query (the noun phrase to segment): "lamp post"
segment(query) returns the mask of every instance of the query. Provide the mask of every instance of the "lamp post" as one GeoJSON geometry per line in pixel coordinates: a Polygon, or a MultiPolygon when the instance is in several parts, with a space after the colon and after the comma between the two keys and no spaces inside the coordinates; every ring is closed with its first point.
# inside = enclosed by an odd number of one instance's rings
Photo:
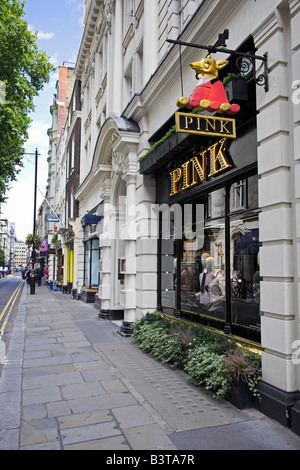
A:
{"type": "MultiPolygon", "coordinates": [[[[37,188],[37,180],[38,158],[38,151],[36,148],[35,155],[35,175],[34,196],[34,203],[33,224],[33,235],[37,234],[36,233],[36,210],[37,188]]],[[[35,243],[33,243],[32,256],[32,269],[30,275],[30,294],[35,294],[35,266],[36,256],[35,243]]]]}
{"type": "MultiPolygon", "coordinates": [[[[36,233],[36,215],[37,185],[37,181],[38,159],[38,149],[36,149],[35,153],[25,153],[22,155],[34,155],[35,157],[35,174],[34,195],[34,202],[33,223],[33,235],[37,234],[36,233]]],[[[35,243],[33,243],[32,254],[32,269],[30,275],[30,294],[35,294],[35,266],[36,256],[35,243]]],[[[15,169],[20,169],[20,165],[16,162],[15,169]]]]}

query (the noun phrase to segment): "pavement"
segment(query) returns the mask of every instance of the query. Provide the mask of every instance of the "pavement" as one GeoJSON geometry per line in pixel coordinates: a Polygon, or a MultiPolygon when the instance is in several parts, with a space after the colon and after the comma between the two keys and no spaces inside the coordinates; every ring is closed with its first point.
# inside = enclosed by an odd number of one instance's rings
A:
{"type": "Polygon", "coordinates": [[[148,451],[153,463],[175,463],[165,459],[183,458],[187,451],[193,464],[193,452],[204,450],[300,450],[300,437],[255,409],[239,410],[225,401],[213,399],[212,393],[190,383],[183,371],[161,363],[140,350],[131,338],[119,336],[119,323],[107,320],[99,320],[94,306],[72,298],[66,294],[51,291],[45,286],[37,287],[34,295],[30,294],[30,288],[25,284],[3,364],[0,380],[0,450],[103,450],[112,452],[109,463],[125,463],[126,455],[136,455],[136,460],[128,463],[138,467],[139,451],[148,451]]]}

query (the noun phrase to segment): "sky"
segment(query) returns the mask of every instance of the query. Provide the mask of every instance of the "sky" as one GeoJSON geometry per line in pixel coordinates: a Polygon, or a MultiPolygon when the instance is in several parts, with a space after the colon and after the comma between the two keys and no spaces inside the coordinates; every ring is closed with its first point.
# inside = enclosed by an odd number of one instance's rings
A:
{"type": "MultiPolygon", "coordinates": [[[[50,107],[53,103],[54,94],[56,90],[55,86],[58,78],[58,71],[52,73],[49,81],[34,101],[35,111],[30,115],[32,122],[29,131],[29,138],[25,146],[25,152],[34,155],[24,155],[23,160],[24,166],[18,176],[16,182],[11,183],[11,189],[6,193],[7,203],[1,206],[2,213],[11,223],[15,222],[15,233],[18,240],[25,241],[26,236],[33,231],[34,193],[35,153],[37,147],[39,153],[37,179],[37,211],[44,198],[47,183],[48,167],[47,161],[49,144],[47,130],[51,127],[52,119],[50,112],[50,107]]],[[[83,30],[83,8],[84,0],[25,0],[25,18],[31,31],[38,32],[37,44],[39,49],[46,52],[52,64],[56,67],[60,65],[74,66],[81,42],[83,30]]]]}

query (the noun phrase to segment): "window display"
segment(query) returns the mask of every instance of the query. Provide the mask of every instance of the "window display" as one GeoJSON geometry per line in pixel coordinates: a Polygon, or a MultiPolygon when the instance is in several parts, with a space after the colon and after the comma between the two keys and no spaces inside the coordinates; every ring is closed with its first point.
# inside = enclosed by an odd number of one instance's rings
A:
{"type": "Polygon", "coordinates": [[[181,310],[204,315],[222,320],[225,320],[225,280],[224,265],[225,261],[224,246],[224,221],[221,219],[211,221],[206,221],[204,231],[204,240],[198,239],[183,241],[182,246],[181,277],[181,310]]]}
{"type": "MultiPolygon", "coordinates": [[[[160,249],[161,289],[161,305],[163,311],[179,312],[182,316],[194,321],[209,324],[230,322],[231,326],[260,330],[260,315],[259,236],[257,205],[257,175],[234,183],[216,190],[194,201],[194,205],[202,204],[204,208],[203,215],[203,231],[190,240],[188,229],[182,224],[182,238],[176,239],[174,229],[169,237],[161,231],[160,249]]],[[[193,210],[192,228],[199,222],[196,218],[199,212],[193,210]]],[[[182,205],[182,220],[184,220],[185,205],[182,205]]]]}
{"type": "Polygon", "coordinates": [[[176,309],[176,302],[177,284],[178,286],[177,277],[177,260],[175,252],[176,248],[176,244],[173,237],[169,239],[163,239],[161,243],[162,250],[161,257],[161,284],[162,293],[161,295],[163,308],[167,308],[176,309]]]}
{"type": "Polygon", "coordinates": [[[92,239],[85,242],[85,259],[84,257],[85,265],[85,286],[90,287],[95,287],[99,285],[99,238],[95,239],[92,239]]]}

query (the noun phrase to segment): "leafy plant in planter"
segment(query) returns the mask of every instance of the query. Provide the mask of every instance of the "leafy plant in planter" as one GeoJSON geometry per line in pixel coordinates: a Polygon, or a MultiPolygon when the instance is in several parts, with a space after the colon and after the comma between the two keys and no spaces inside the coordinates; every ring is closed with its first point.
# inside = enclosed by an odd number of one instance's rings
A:
{"type": "Polygon", "coordinates": [[[234,100],[238,100],[247,101],[248,99],[248,92],[247,83],[245,79],[239,74],[229,73],[222,81],[224,87],[227,93],[229,102],[234,100]]]}
{"type": "Polygon", "coordinates": [[[137,320],[134,324],[134,332],[132,337],[138,344],[141,349],[150,354],[164,363],[173,363],[173,365],[177,365],[182,360],[183,354],[183,348],[181,343],[174,337],[170,333],[170,322],[160,319],[158,315],[156,315],[156,319],[149,317],[146,319],[137,320]]]}
{"type": "Polygon", "coordinates": [[[234,79],[240,79],[241,77],[241,75],[240,74],[228,73],[224,78],[222,82],[224,87],[231,81],[234,79]]]}
{"type": "Polygon", "coordinates": [[[224,364],[225,356],[214,352],[211,345],[203,344],[190,350],[185,370],[188,374],[188,379],[193,379],[197,385],[202,385],[207,389],[214,391],[216,398],[224,398],[229,390],[230,388],[230,383],[228,378],[225,373],[224,364]]]}
{"type": "Polygon", "coordinates": [[[36,249],[40,248],[42,241],[39,235],[34,234],[30,234],[28,235],[27,236],[25,242],[28,247],[30,247],[34,245],[36,249]]]}
{"type": "Polygon", "coordinates": [[[246,408],[251,406],[252,402],[252,395],[260,397],[256,387],[260,379],[261,370],[259,357],[231,345],[227,352],[223,350],[216,351],[212,343],[204,343],[190,350],[188,360],[185,369],[188,374],[189,379],[194,379],[197,385],[202,385],[206,388],[215,392],[214,397],[226,399],[239,408],[246,408]]]}
{"type": "Polygon", "coordinates": [[[239,408],[246,408],[254,395],[258,396],[256,388],[257,384],[260,379],[261,371],[260,356],[243,349],[229,338],[212,331],[196,326],[191,326],[170,320],[157,313],[152,313],[135,322],[133,326],[134,332],[132,337],[138,344],[141,349],[163,362],[167,362],[184,369],[189,379],[194,381],[196,385],[201,385],[214,392],[214,397],[219,399],[225,398],[239,408]],[[243,398],[235,401],[235,389],[237,384],[241,390],[244,385],[250,397],[247,404],[243,398]]]}
{"type": "Polygon", "coordinates": [[[259,397],[259,393],[258,393],[256,388],[258,383],[261,379],[261,368],[260,357],[257,355],[252,353],[250,354],[246,351],[238,349],[229,352],[225,361],[224,365],[226,373],[231,384],[242,382],[246,383],[248,387],[250,392],[255,396],[259,397]]]}
{"type": "Polygon", "coordinates": [[[56,240],[57,242],[58,237],[58,233],[54,233],[51,241],[52,244],[55,244],[56,240]]]}

